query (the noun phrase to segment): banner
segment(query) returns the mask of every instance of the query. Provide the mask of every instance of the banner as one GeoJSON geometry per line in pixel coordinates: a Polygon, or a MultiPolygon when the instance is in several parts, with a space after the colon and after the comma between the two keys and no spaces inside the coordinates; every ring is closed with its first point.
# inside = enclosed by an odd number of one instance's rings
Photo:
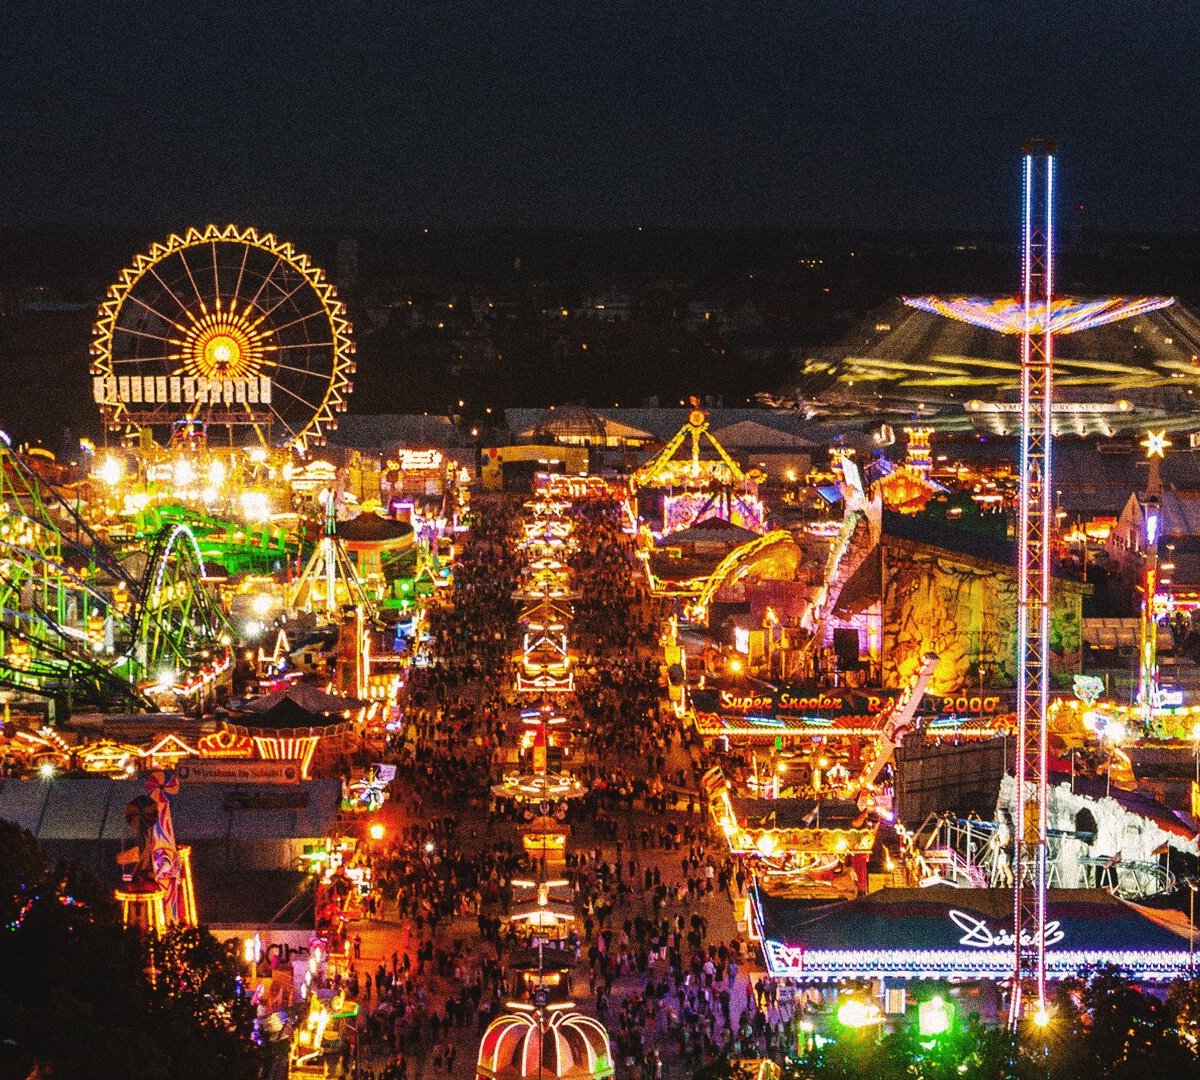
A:
{"type": "MultiPolygon", "coordinates": [[[[690,700],[695,711],[725,716],[778,718],[783,720],[808,718],[825,719],[883,716],[889,712],[901,694],[901,690],[840,688],[822,689],[783,686],[776,688],[727,688],[711,687],[690,691],[690,700]]],[[[984,719],[1013,711],[1015,707],[1015,692],[1010,690],[986,690],[947,694],[925,694],[917,711],[918,718],[984,719]]]]}
{"type": "Polygon", "coordinates": [[[265,784],[297,784],[302,777],[299,762],[289,760],[271,761],[224,759],[183,759],[177,768],[179,778],[188,783],[242,783],[265,784]]]}

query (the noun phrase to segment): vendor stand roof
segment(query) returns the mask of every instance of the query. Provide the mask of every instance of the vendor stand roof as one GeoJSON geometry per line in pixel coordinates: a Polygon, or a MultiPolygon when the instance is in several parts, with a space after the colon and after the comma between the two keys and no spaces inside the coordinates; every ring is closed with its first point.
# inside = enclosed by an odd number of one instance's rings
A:
{"type": "MultiPolygon", "coordinates": [[[[1012,895],[1009,889],[964,889],[934,885],[923,889],[888,888],[848,901],[819,904],[754,892],[753,916],[771,975],[811,981],[884,978],[924,978],[1004,981],[1012,975],[1012,895]]],[[[1185,974],[1189,968],[1189,941],[1185,919],[1176,928],[1165,914],[1122,901],[1101,890],[1050,890],[1046,928],[1048,975],[1057,980],[1103,964],[1113,964],[1144,980],[1168,980],[1185,974]]]]}
{"type": "Polygon", "coordinates": [[[261,720],[286,704],[318,720],[314,726],[337,721],[346,711],[361,708],[364,703],[358,700],[327,693],[311,682],[297,681],[282,690],[246,701],[237,711],[239,715],[247,717],[246,723],[253,726],[254,722],[251,717],[261,720]]]}

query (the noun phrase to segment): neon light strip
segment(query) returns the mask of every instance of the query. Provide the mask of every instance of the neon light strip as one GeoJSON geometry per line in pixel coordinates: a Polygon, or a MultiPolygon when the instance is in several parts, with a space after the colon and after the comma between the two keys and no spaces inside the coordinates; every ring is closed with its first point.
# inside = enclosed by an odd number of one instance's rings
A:
{"type": "Polygon", "coordinates": [[[301,779],[309,779],[309,771],[320,736],[305,736],[293,738],[252,736],[261,758],[265,760],[294,760],[300,763],[301,779]]]}
{"type": "MultiPolygon", "coordinates": [[[[768,969],[773,977],[795,977],[810,981],[856,978],[904,977],[916,979],[958,977],[1009,981],[1012,976],[1012,953],[1010,949],[968,950],[961,949],[939,950],[810,950],[767,939],[762,943],[768,969]]],[[[1046,969],[1049,976],[1059,978],[1073,976],[1087,968],[1108,963],[1131,971],[1142,978],[1158,980],[1174,979],[1187,974],[1191,967],[1188,951],[1144,950],[1051,950],[1046,951],[1046,969]]]]}

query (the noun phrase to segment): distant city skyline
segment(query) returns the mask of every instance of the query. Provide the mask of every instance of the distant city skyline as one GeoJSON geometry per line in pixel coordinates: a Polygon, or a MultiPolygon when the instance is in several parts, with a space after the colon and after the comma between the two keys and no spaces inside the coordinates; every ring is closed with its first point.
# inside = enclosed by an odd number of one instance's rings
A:
{"type": "Polygon", "coordinates": [[[506,8],[479,0],[409,9],[346,3],[305,11],[239,1],[194,9],[19,5],[8,11],[0,56],[6,72],[0,135],[7,149],[0,226],[64,224],[161,229],[211,220],[329,227],[428,226],[434,227],[1007,228],[1015,216],[1019,146],[1031,134],[1050,134],[1060,146],[1063,209],[1110,230],[1188,232],[1200,228],[1200,209],[1193,195],[1200,162],[1196,7],[1172,2],[1140,17],[1129,2],[1013,4],[934,3],[798,5],[517,3],[506,8]]]}

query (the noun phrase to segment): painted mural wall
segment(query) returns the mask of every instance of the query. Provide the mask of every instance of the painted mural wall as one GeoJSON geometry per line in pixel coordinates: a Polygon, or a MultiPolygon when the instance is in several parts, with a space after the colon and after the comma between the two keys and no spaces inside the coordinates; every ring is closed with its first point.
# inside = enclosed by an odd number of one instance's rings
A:
{"type": "MultiPolygon", "coordinates": [[[[1015,569],[896,537],[884,537],[882,564],[882,675],[884,687],[900,687],[913,675],[924,653],[933,650],[941,658],[929,685],[929,693],[944,694],[966,689],[1014,686],[1017,654],[1017,586],[1015,569]]],[[[1057,684],[1079,671],[1082,659],[1082,587],[1072,582],[1055,581],[1052,591],[1051,629],[1052,677],[1057,684]]]]}

